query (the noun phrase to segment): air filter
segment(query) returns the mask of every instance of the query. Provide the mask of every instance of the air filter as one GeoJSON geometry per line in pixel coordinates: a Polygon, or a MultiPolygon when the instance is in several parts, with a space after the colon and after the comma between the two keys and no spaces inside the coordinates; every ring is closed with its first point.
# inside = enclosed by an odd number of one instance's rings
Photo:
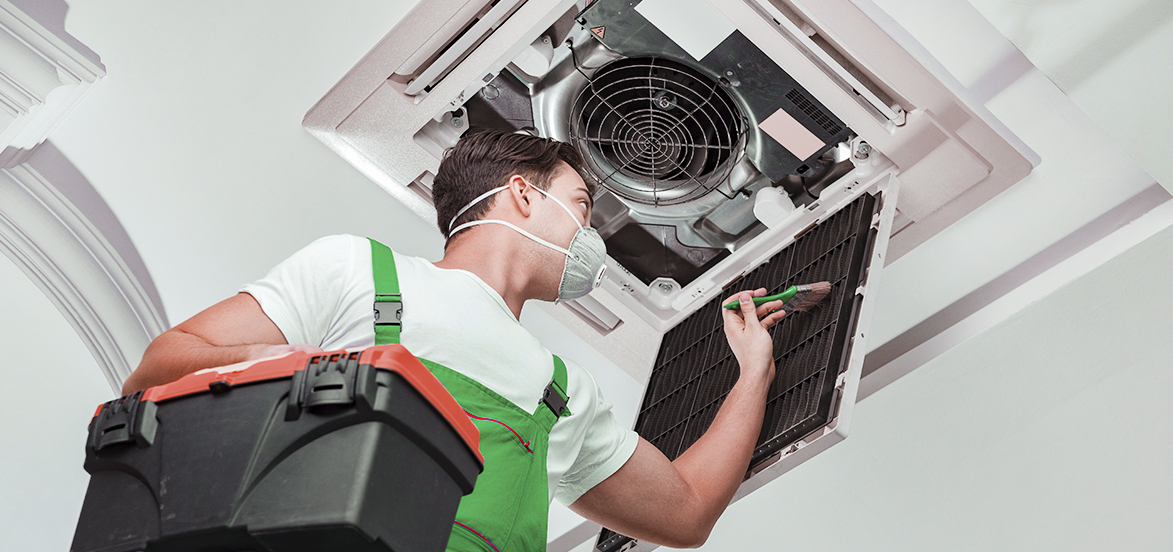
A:
{"type": "MultiPolygon", "coordinates": [[[[879,204],[874,195],[864,194],[728,287],[729,293],[744,289],[766,288],[769,294],[779,293],[790,285],[823,281],[833,284],[828,298],[810,312],[789,314],[773,330],[776,377],[769,391],[763,425],[750,465],[759,463],[832,420],[838,398],[835,385],[838,375],[847,368],[847,343],[855,324],[862,297],[855,293],[865,273],[865,260],[877,236],[870,226],[879,204]]],[[[704,306],[665,334],[645,394],[635,430],[660,450],[670,459],[676,459],[705,433],[738,377],[739,368],[724,336],[720,309],[725,293],[704,306]]],[[[632,539],[604,528],[596,547],[602,552],[614,552],[632,539]]]]}

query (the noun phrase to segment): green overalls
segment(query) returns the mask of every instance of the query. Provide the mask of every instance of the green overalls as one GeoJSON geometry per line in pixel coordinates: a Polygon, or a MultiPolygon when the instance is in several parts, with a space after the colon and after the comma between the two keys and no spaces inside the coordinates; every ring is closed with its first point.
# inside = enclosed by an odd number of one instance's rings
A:
{"type": "MultiPolygon", "coordinates": [[[[568,416],[565,363],[554,355],[554,375],[535,411],[531,413],[524,411],[508,400],[470,378],[426,359],[420,359],[449,391],[480,430],[480,450],[485,459],[484,470],[477,479],[473,492],[461,500],[447,547],[448,551],[543,551],[546,547],[548,511],[548,479],[546,466],[549,432],[560,416],[568,416]]],[[[400,322],[402,318],[402,305],[392,251],[384,245],[372,239],[372,260],[375,288],[375,345],[398,344],[400,340],[400,322]]]]}

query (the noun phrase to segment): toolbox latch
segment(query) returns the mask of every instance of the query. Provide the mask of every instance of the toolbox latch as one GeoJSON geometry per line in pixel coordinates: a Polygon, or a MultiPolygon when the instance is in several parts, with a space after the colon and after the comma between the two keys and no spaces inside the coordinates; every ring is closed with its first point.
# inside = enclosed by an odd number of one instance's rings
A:
{"type": "Polygon", "coordinates": [[[296,420],[303,409],[312,409],[331,406],[346,406],[358,403],[360,407],[369,408],[375,385],[374,371],[368,365],[360,366],[359,361],[360,352],[313,356],[305,369],[294,372],[291,382],[291,390],[285,420],[296,420]]]}
{"type": "Polygon", "coordinates": [[[157,407],[156,402],[140,400],[144,392],[140,391],[135,393],[104,403],[91,422],[89,429],[88,449],[95,453],[109,446],[127,443],[134,443],[140,448],[149,447],[153,442],[158,428],[157,407]]]}

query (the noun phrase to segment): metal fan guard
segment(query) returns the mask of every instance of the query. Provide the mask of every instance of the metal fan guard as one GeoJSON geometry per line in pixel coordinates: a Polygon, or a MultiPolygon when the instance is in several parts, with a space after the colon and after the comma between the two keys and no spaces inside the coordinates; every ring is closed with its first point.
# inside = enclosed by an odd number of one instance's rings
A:
{"type": "Polygon", "coordinates": [[[590,168],[610,191],[626,199],[654,206],[684,203],[706,195],[726,180],[744,151],[746,137],[744,117],[722,88],[723,84],[684,64],[658,58],[648,57],[618,60],[598,69],[576,99],[570,115],[570,137],[590,168]]]}

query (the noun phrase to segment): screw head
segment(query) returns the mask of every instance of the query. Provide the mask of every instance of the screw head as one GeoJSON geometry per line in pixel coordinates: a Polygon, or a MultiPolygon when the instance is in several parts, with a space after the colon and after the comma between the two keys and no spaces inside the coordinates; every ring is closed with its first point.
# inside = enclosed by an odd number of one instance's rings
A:
{"type": "Polygon", "coordinates": [[[451,121],[451,123],[454,127],[459,128],[463,126],[463,122],[462,118],[458,117],[453,117],[451,121]]]}
{"type": "Polygon", "coordinates": [[[660,290],[665,293],[669,293],[673,290],[673,286],[671,284],[664,282],[665,283],[660,283],[659,286],[660,290]]]}
{"type": "Polygon", "coordinates": [[[677,104],[676,98],[668,93],[667,91],[661,90],[653,96],[654,105],[661,110],[670,110],[675,108],[677,104]]]}

